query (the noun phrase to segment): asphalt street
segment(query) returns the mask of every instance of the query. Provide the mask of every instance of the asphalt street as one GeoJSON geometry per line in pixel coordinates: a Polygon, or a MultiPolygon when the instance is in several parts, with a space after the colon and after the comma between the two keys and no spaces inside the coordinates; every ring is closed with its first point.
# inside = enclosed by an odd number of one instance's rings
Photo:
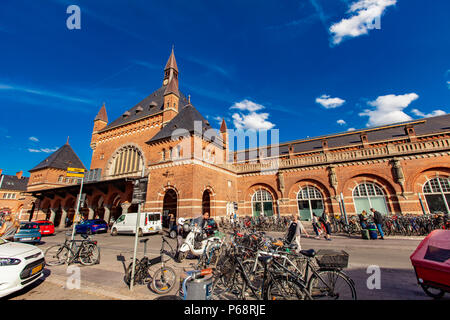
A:
{"type": "MultiPolygon", "coordinates": [[[[410,238],[388,237],[384,240],[365,240],[357,238],[349,238],[345,236],[334,236],[331,242],[324,239],[302,238],[302,249],[330,249],[345,250],[349,255],[349,268],[344,271],[354,280],[357,291],[358,299],[378,300],[397,299],[417,299],[430,300],[418,285],[409,257],[420,242],[422,238],[418,237],[410,238]],[[368,270],[369,266],[379,267],[379,286],[373,288],[373,268],[368,270]]],[[[134,236],[122,235],[114,237],[107,233],[92,236],[98,241],[101,252],[101,259],[99,264],[87,267],[78,264],[71,267],[64,266],[46,266],[45,275],[39,282],[7,298],[14,299],[84,299],[88,300],[103,299],[153,299],[159,296],[148,287],[143,285],[135,287],[131,292],[123,280],[125,267],[131,262],[134,245],[134,236]],[[71,276],[79,271],[81,282],[79,288],[72,289],[71,276]],[[125,262],[119,261],[118,256],[124,257],[125,262]]],[[[144,237],[149,239],[147,252],[150,257],[154,257],[158,255],[162,243],[160,235],[152,235],[144,237]]],[[[51,246],[64,241],[65,232],[59,232],[54,236],[45,237],[43,243],[37,246],[44,250],[51,246]]],[[[192,269],[195,259],[187,259],[184,263],[168,262],[180,276],[186,270],[192,269]]],[[[138,257],[143,256],[143,245],[139,243],[138,257]]],[[[175,240],[169,240],[175,249],[176,245],[175,240]]],[[[179,286],[169,293],[176,294],[179,286]]]]}

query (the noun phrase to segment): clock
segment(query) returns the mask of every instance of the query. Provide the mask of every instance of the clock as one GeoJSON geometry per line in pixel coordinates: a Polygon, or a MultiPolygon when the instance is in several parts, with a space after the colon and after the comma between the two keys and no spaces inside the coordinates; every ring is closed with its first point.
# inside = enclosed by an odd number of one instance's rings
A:
{"type": "Polygon", "coordinates": [[[168,79],[166,79],[163,81],[163,85],[167,85],[168,81],[168,79]]]}

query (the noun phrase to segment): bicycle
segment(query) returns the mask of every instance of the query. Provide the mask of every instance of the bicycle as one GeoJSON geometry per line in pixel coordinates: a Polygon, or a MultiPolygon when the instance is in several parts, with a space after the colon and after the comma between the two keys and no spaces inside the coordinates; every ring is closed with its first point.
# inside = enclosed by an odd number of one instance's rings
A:
{"type": "MultiPolygon", "coordinates": [[[[152,259],[149,259],[146,254],[147,244],[148,238],[139,241],[144,244],[144,254],[142,260],[136,259],[135,263],[134,284],[148,284],[152,278],[153,290],[159,294],[163,294],[172,290],[176,282],[176,276],[175,272],[172,268],[165,265],[165,263],[170,259],[164,259],[165,254],[173,258],[174,256],[174,250],[164,236],[162,236],[162,243],[160,251],[160,255],[152,259]],[[159,263],[162,264],[161,265],[150,278],[149,268],[159,263]],[[165,251],[165,245],[169,245],[170,252],[165,251]]],[[[129,286],[131,282],[132,272],[132,267],[133,263],[131,261],[125,272],[125,283],[129,286]]]]}
{"type": "Polygon", "coordinates": [[[62,244],[52,246],[45,251],[45,256],[46,264],[52,266],[61,265],[65,263],[69,265],[78,261],[83,265],[90,266],[99,263],[100,257],[100,250],[97,245],[97,241],[91,240],[90,236],[86,234],[81,234],[82,240],[75,240],[70,239],[71,234],[66,234],[65,242],[62,244]]]}

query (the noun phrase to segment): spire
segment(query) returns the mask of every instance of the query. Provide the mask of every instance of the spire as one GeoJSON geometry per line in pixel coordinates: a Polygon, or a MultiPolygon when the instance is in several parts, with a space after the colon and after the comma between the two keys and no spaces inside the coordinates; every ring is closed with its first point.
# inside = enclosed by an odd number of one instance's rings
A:
{"type": "Polygon", "coordinates": [[[174,50],[172,46],[172,50],[169,58],[164,69],[164,73],[163,86],[167,86],[169,84],[174,80],[177,82],[177,88],[178,86],[178,69],[174,53],[174,50]]]}
{"type": "Polygon", "coordinates": [[[69,145],[69,137],[70,139],[69,135],[67,138],[66,145],[69,145]]]}
{"type": "Polygon", "coordinates": [[[227,128],[225,120],[223,118],[222,123],[220,128],[220,132],[223,133],[227,131],[227,128]]]}
{"type": "Polygon", "coordinates": [[[99,120],[103,121],[107,123],[108,121],[108,119],[106,111],[105,103],[104,102],[94,121],[99,120]]]}
{"type": "Polygon", "coordinates": [[[174,48],[172,45],[172,50],[169,58],[167,62],[164,70],[167,70],[171,68],[178,72],[178,69],[174,53],[174,48]]]}

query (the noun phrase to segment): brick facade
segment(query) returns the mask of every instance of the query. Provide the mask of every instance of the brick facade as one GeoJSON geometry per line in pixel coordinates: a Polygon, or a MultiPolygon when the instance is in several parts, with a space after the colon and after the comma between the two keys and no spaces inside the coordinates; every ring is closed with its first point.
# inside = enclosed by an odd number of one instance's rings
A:
{"type": "MultiPolygon", "coordinates": [[[[169,207],[165,196],[169,193],[175,204],[177,217],[193,217],[208,209],[214,218],[233,213],[233,203],[238,203],[238,215],[253,216],[259,207],[276,215],[299,214],[299,192],[307,187],[314,191],[316,199],[300,200],[311,207],[302,210],[312,210],[313,204],[334,214],[342,214],[344,207],[347,214],[355,214],[369,204],[375,206],[386,214],[410,213],[417,214],[430,211],[424,195],[424,184],[435,177],[450,177],[450,116],[444,116],[310,139],[294,141],[271,147],[270,155],[257,150],[248,150],[236,152],[229,150],[228,130],[224,121],[215,141],[205,138],[205,129],[201,127],[201,132],[187,130],[181,139],[164,138],[153,140],[165,127],[180,130],[173,123],[179,123],[178,115],[194,107],[178,91],[178,69],[172,52],[165,70],[163,87],[158,90],[112,123],[108,123],[105,105],[101,109],[94,122],[91,144],[93,150],[90,169],[102,169],[100,186],[92,185],[92,191],[87,196],[86,204],[82,211],[88,218],[97,215],[107,218],[136,210],[136,206],[131,206],[133,184],[124,178],[134,179],[141,175],[142,169],[149,180],[144,210],[162,212],[169,207]],[[124,186],[117,188],[115,179],[125,179],[124,186]],[[259,192],[272,201],[259,200],[255,195],[259,192]],[[360,196],[355,196],[356,188],[362,187],[360,196]],[[278,149],[277,156],[272,156],[274,147],[278,149]],[[156,99],[161,99],[162,106],[157,104],[156,99]],[[363,192],[375,193],[366,197],[363,192]],[[341,193],[345,207],[340,203],[341,193]]],[[[43,197],[38,212],[51,220],[60,215],[63,219],[72,213],[76,195],[57,191],[52,199],[43,197]]],[[[49,169],[39,178],[32,173],[29,190],[34,191],[37,186],[58,191],[55,182],[60,171],[49,169]]],[[[203,119],[203,125],[210,125],[203,119]]]]}

